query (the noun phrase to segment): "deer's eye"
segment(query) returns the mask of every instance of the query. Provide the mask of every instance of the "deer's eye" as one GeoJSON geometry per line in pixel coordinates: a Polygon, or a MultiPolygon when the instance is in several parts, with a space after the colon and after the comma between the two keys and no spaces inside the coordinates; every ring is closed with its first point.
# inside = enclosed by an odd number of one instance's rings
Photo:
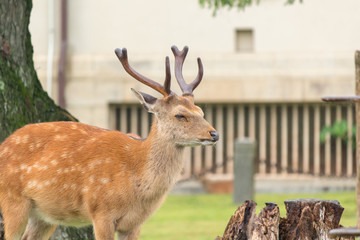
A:
{"type": "Polygon", "coordinates": [[[183,114],[176,114],[175,117],[179,120],[183,120],[187,121],[186,115],[185,117],[183,114]]]}

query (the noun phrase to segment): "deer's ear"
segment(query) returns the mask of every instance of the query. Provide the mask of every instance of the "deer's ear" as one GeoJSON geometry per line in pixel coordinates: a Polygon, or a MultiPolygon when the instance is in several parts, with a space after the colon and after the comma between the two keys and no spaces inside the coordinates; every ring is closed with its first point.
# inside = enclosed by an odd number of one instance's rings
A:
{"type": "Polygon", "coordinates": [[[147,111],[151,113],[155,113],[154,111],[154,107],[157,100],[158,99],[150,95],[136,90],[132,88],[131,89],[142,105],[145,109],[147,111]]]}

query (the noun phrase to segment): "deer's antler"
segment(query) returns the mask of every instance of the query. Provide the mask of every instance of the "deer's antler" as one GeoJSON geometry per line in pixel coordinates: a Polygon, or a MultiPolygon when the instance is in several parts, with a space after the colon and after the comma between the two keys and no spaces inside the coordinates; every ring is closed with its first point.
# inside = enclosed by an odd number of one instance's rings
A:
{"type": "Polygon", "coordinates": [[[122,64],[125,70],[133,77],[142,83],[152,88],[160,93],[165,97],[169,96],[172,93],[170,89],[171,81],[170,65],[169,61],[169,57],[166,57],[165,61],[166,75],[164,85],[162,85],[140,74],[133,69],[129,64],[127,54],[127,49],[125,48],[121,49],[117,48],[116,50],[115,48],[115,53],[122,64]]]}
{"type": "Polygon", "coordinates": [[[186,83],[183,77],[182,72],[182,67],[187,54],[189,48],[186,45],[182,51],[180,51],[176,46],[172,46],[171,49],[174,54],[175,58],[175,74],[177,81],[178,82],[183,93],[183,95],[192,95],[192,94],[194,90],[200,83],[202,79],[203,75],[203,66],[200,58],[197,58],[198,66],[198,74],[194,81],[189,84],[186,83]]]}

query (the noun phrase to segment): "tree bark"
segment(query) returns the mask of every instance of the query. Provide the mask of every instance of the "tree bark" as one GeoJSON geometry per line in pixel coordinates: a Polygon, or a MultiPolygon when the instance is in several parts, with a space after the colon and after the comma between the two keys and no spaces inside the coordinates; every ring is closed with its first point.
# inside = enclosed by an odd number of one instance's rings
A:
{"type": "MultiPolygon", "coordinates": [[[[31,36],[28,28],[32,6],[32,0],[1,0],[0,3],[0,143],[7,137],[17,129],[29,123],[57,121],[78,121],[70,113],[56,105],[54,102],[42,88],[34,67],[33,58],[33,48],[31,42],[31,36]]],[[[61,230],[57,230],[58,234],[55,239],[93,239],[92,227],[78,230],[74,228],[61,228],[61,230]]]]}
{"type": "Polygon", "coordinates": [[[57,106],[54,102],[42,88],[34,68],[33,57],[33,50],[30,33],[28,28],[30,15],[32,4],[32,0],[3,0],[0,4],[0,102],[0,143],[15,130],[29,123],[52,121],[72,121],[77,120],[65,110],[57,106]]]}
{"type": "MultiPolygon", "coordinates": [[[[237,209],[233,216],[231,217],[222,237],[217,237],[216,240],[305,240],[326,240],[330,239],[329,234],[330,229],[340,228],[339,222],[344,208],[336,201],[309,199],[297,199],[285,201],[287,213],[287,218],[280,218],[280,214],[278,206],[273,203],[267,203],[265,207],[260,211],[259,215],[256,215],[256,203],[253,201],[247,201],[237,209]]],[[[348,238],[337,238],[338,240],[355,239],[353,236],[348,238]]]]}

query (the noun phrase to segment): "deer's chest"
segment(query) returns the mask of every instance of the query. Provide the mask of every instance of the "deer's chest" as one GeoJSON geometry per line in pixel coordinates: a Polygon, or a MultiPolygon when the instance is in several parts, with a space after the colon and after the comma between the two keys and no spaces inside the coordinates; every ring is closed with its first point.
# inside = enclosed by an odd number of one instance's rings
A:
{"type": "Polygon", "coordinates": [[[127,231],[135,229],[142,225],[159,207],[162,204],[166,197],[166,194],[162,194],[162,195],[151,199],[143,198],[133,202],[127,211],[124,212],[123,215],[116,220],[116,229],[121,232],[122,231],[126,232],[127,231]]]}

